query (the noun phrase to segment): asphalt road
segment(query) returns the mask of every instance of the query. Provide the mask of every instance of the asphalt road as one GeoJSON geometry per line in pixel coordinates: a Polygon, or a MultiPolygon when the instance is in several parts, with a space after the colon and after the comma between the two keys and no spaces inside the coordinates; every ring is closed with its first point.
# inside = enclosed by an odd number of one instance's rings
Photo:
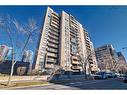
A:
{"type": "Polygon", "coordinates": [[[49,85],[43,86],[37,86],[27,87],[21,88],[17,88],[15,89],[22,90],[86,90],[84,89],[90,90],[94,89],[95,90],[126,90],[127,88],[127,83],[124,83],[122,80],[118,79],[108,79],[104,80],[96,80],[82,81],[72,82],[61,84],[56,84],[50,83],[49,85]]]}

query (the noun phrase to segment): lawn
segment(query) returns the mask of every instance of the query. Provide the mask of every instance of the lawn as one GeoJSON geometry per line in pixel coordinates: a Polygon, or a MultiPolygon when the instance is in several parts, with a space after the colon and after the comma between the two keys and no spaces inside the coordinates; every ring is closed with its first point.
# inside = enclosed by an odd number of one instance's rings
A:
{"type": "Polygon", "coordinates": [[[24,86],[37,85],[48,84],[48,82],[22,82],[18,83],[15,83],[14,87],[23,86],[24,86]]]}
{"type": "MultiPolygon", "coordinates": [[[[28,86],[37,85],[41,85],[48,84],[48,82],[36,81],[38,82],[23,82],[13,83],[9,86],[12,87],[17,87],[28,86]]],[[[1,83],[0,86],[1,90],[3,88],[8,88],[6,83],[1,83]]]]}

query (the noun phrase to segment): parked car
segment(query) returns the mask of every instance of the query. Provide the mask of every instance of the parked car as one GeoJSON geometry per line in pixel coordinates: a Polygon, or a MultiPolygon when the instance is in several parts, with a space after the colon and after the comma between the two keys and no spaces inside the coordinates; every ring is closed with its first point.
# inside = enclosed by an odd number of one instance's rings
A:
{"type": "Polygon", "coordinates": [[[110,72],[105,74],[108,76],[106,77],[111,78],[116,78],[118,76],[114,73],[110,72]]]}
{"type": "Polygon", "coordinates": [[[127,74],[125,75],[124,75],[123,79],[124,83],[127,83],[127,74]]]}
{"type": "Polygon", "coordinates": [[[107,79],[108,77],[106,74],[106,72],[98,72],[94,75],[94,79],[107,79]]]}
{"type": "Polygon", "coordinates": [[[117,77],[120,77],[120,73],[115,73],[117,77]]]}

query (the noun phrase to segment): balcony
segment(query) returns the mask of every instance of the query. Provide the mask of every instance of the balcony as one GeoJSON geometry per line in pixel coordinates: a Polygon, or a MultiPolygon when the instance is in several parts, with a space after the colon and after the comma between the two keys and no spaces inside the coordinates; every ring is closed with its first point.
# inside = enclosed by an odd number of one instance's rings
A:
{"type": "Polygon", "coordinates": [[[71,42],[76,43],[76,38],[71,38],[71,42]]]}
{"type": "Polygon", "coordinates": [[[78,61],[76,61],[72,60],[72,64],[77,65],[79,64],[78,61]]]}
{"type": "Polygon", "coordinates": [[[58,36],[58,33],[54,31],[50,31],[51,34],[57,36],[58,36]]]}
{"type": "Polygon", "coordinates": [[[47,56],[54,57],[56,58],[57,56],[57,54],[51,53],[47,53],[47,56]]]}
{"type": "Polygon", "coordinates": [[[50,34],[48,36],[52,39],[58,40],[58,37],[54,36],[50,34]]]}
{"type": "Polygon", "coordinates": [[[58,45],[53,44],[49,43],[48,44],[49,47],[58,48],[58,45]]]}
{"type": "Polygon", "coordinates": [[[47,62],[54,63],[56,63],[56,59],[48,57],[47,60],[47,62]]]}
{"type": "Polygon", "coordinates": [[[53,69],[53,62],[52,64],[47,62],[47,64],[45,64],[45,68],[51,69],[52,67],[53,69]]]}
{"type": "Polygon", "coordinates": [[[70,35],[73,37],[76,37],[78,35],[76,34],[75,34],[71,32],[70,31],[70,35]]]}
{"type": "Polygon", "coordinates": [[[79,59],[75,56],[72,56],[72,60],[77,60],[79,59]]]}
{"type": "Polygon", "coordinates": [[[52,27],[50,27],[50,30],[53,32],[57,32],[58,34],[59,31],[60,30],[52,27]]]}
{"type": "Polygon", "coordinates": [[[91,48],[90,45],[86,44],[86,48],[90,48],[89,49],[91,48]]]}
{"type": "Polygon", "coordinates": [[[53,17],[59,20],[59,15],[58,14],[54,12],[53,14],[52,12],[52,17],[53,17]]]}
{"type": "Polygon", "coordinates": [[[57,29],[61,28],[58,26],[60,25],[55,23],[57,22],[51,21],[51,22],[51,26],[57,29]]]}
{"type": "Polygon", "coordinates": [[[51,23],[52,24],[54,24],[58,26],[59,27],[60,26],[59,21],[58,21],[54,19],[54,21],[52,18],[51,23]]]}
{"type": "Polygon", "coordinates": [[[71,30],[70,33],[73,35],[77,35],[77,33],[76,32],[71,30]]]}
{"type": "Polygon", "coordinates": [[[77,31],[78,29],[78,25],[73,23],[70,24],[70,25],[73,29],[77,31]]]}
{"type": "Polygon", "coordinates": [[[57,53],[58,52],[57,49],[49,48],[46,50],[50,52],[57,53]]]}
{"type": "Polygon", "coordinates": [[[57,40],[49,39],[47,40],[52,43],[58,44],[58,41],[57,40]]]}
{"type": "Polygon", "coordinates": [[[75,37],[77,36],[71,33],[70,34],[71,37],[75,37]]]}
{"type": "Polygon", "coordinates": [[[71,69],[74,70],[80,70],[79,66],[71,66],[71,69]]]}
{"type": "Polygon", "coordinates": [[[92,65],[93,62],[94,61],[90,58],[89,57],[89,61],[92,65]]]}

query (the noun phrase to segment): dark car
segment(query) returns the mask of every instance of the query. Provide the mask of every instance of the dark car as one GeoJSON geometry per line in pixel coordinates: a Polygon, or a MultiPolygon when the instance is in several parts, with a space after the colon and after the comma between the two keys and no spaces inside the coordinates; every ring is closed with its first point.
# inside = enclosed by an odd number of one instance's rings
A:
{"type": "Polygon", "coordinates": [[[127,75],[124,75],[123,80],[126,84],[127,82],[127,75]]]}
{"type": "Polygon", "coordinates": [[[94,79],[107,79],[108,78],[106,74],[106,72],[98,72],[94,75],[94,79]]]}
{"type": "Polygon", "coordinates": [[[117,76],[117,75],[111,72],[105,74],[108,76],[106,77],[111,78],[116,78],[117,76]]]}

